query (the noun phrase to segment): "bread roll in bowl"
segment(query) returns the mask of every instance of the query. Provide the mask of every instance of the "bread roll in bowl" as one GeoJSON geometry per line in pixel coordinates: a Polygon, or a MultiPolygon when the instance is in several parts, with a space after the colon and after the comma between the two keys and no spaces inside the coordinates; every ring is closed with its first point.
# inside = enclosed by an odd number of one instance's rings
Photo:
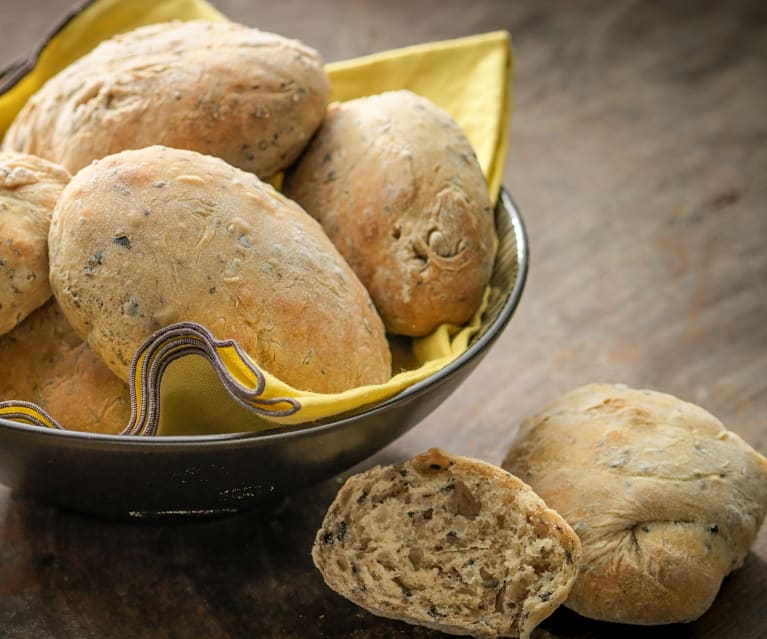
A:
{"type": "Polygon", "coordinates": [[[251,174],[235,168],[220,159],[190,151],[156,146],[126,151],[98,160],[76,174],[62,195],[53,215],[49,240],[51,285],[55,296],[75,330],[120,378],[127,381],[131,359],[139,346],[157,329],[181,321],[197,322],[208,328],[218,339],[235,339],[260,367],[298,389],[320,392],[338,392],[357,386],[384,382],[390,377],[390,352],[382,323],[365,289],[317,223],[297,205],[251,174]]]}
{"type": "Polygon", "coordinates": [[[109,39],[50,79],[24,106],[5,136],[4,149],[36,154],[64,165],[73,173],[98,158],[124,150],[158,144],[194,150],[222,158],[232,164],[266,178],[280,171],[294,160],[324,118],[329,94],[329,82],[319,53],[295,40],[228,22],[179,21],[146,26],[109,39]]]}
{"type": "Polygon", "coordinates": [[[284,192],[316,217],[368,289],[389,332],[423,337],[444,323],[463,324],[476,312],[491,274],[494,258],[494,222],[487,184],[468,139],[449,115],[426,99],[407,91],[394,91],[331,105],[322,127],[285,181],[284,192]]]}
{"type": "Polygon", "coordinates": [[[48,255],[47,240],[52,211],[70,176],[64,168],[35,156],[10,152],[0,152],[0,335],[9,332],[34,310],[46,302],[52,296],[48,280],[48,255]]]}
{"type": "Polygon", "coordinates": [[[118,434],[127,426],[131,415],[130,387],[114,375],[75,333],[68,323],[55,300],[49,300],[6,335],[0,336],[0,359],[4,371],[0,378],[0,400],[26,401],[40,406],[62,426],[68,429],[95,433],[118,434]]]}

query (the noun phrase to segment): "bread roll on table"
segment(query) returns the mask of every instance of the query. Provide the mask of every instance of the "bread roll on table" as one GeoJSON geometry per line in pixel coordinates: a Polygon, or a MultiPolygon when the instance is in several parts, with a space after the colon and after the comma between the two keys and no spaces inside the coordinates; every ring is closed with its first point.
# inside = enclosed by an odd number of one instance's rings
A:
{"type": "Polygon", "coordinates": [[[523,422],[502,466],[527,482],[568,521],[583,542],[583,559],[580,572],[566,605],[584,616],[612,622],[640,624],[662,624],[689,621],[701,616],[713,602],[723,578],[742,564],[767,512],[767,460],[703,409],[667,394],[607,384],[592,384],[568,392],[523,422]]]}
{"type": "Polygon", "coordinates": [[[569,525],[523,482],[495,466],[479,460],[450,455],[438,449],[432,449],[399,465],[373,468],[348,479],[332,503],[317,534],[312,553],[315,564],[331,589],[375,614],[433,628],[447,633],[485,637],[507,636],[525,638],[565,600],[576,577],[581,544],[569,525]]]}

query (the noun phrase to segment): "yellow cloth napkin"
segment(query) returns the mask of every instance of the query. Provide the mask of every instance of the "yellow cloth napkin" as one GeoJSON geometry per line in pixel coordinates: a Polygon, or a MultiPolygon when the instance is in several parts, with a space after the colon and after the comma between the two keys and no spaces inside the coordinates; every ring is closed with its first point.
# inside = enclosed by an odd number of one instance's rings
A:
{"type": "MultiPolygon", "coordinates": [[[[479,329],[485,302],[467,326],[442,326],[430,336],[408,341],[400,358],[401,342],[392,342],[396,374],[385,384],[355,388],[339,394],[320,394],[297,390],[261,370],[233,341],[219,341],[203,327],[189,322],[164,328],[146,342],[134,358],[131,382],[134,410],[125,434],[164,435],[245,432],[324,419],[355,410],[387,398],[438,371],[465,351],[471,338],[479,329]],[[405,370],[397,371],[397,361],[408,362],[405,370]]],[[[509,116],[511,51],[507,32],[495,32],[447,41],[423,44],[327,65],[334,100],[345,100],[393,89],[409,89],[432,100],[450,113],[468,136],[487,178],[491,196],[495,201],[500,187],[506,150],[509,116]]],[[[0,136],[27,99],[46,79],[109,36],[149,23],[172,19],[224,19],[218,12],[202,0],[175,0],[145,1],[95,0],[60,27],[43,49],[33,70],[0,97],[0,136]]],[[[0,417],[57,428],[54,417],[25,402],[0,402],[0,417]]]]}

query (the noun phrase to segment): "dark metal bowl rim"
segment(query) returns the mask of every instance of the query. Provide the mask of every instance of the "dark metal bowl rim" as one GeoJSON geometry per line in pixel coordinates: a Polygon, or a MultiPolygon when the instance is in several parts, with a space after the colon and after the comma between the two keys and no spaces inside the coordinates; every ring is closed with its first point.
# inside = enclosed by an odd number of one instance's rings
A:
{"type": "Polygon", "coordinates": [[[383,411],[392,405],[420,395],[433,386],[438,385],[455,374],[465,365],[487,350],[497,338],[508,323],[520,300],[526,281],[529,263],[529,248],[526,230],[517,206],[508,191],[502,186],[499,195],[499,201],[508,212],[517,242],[518,273],[513,287],[498,314],[485,332],[464,352],[442,369],[385,400],[351,415],[323,423],[309,422],[293,426],[283,426],[256,432],[192,435],[160,436],[148,438],[94,433],[69,430],[60,430],[22,423],[0,418],[0,427],[23,431],[30,431],[43,436],[58,437],[81,442],[92,441],[104,444],[112,443],[122,447],[133,446],[171,446],[175,447],[222,446],[241,444],[244,440],[257,440],[261,443],[292,437],[309,430],[316,432],[337,428],[383,411]]]}

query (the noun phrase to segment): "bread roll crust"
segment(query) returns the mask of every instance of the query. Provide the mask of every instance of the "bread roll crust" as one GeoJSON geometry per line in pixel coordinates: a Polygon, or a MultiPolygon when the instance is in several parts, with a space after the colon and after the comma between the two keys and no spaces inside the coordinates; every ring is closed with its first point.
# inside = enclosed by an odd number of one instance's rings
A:
{"type": "Polygon", "coordinates": [[[565,599],[575,578],[580,555],[580,542],[569,526],[524,483],[499,468],[478,460],[449,455],[438,449],[432,449],[402,464],[385,467],[377,466],[347,480],[332,503],[317,534],[311,555],[329,587],[372,613],[460,635],[525,637],[565,599]]]}
{"type": "Polygon", "coordinates": [[[48,254],[47,241],[51,215],[57,200],[70,178],[69,174],[63,167],[31,155],[0,151],[0,335],[8,332],[51,296],[51,291],[48,281],[48,254]]]}
{"type": "Polygon", "coordinates": [[[285,182],[284,191],[320,221],[325,230],[369,290],[389,332],[413,336],[424,336],[443,323],[463,324],[470,319],[478,307],[492,271],[494,256],[494,224],[487,184],[469,142],[451,117],[426,99],[407,91],[394,91],[331,105],[321,128],[285,182]]]}
{"type": "Polygon", "coordinates": [[[661,624],[690,621],[705,613],[714,599],[724,576],[742,564],[764,518],[767,507],[767,460],[703,409],[666,394],[606,384],[592,384],[571,391],[523,422],[502,466],[522,478],[570,523],[583,542],[583,559],[580,574],[565,605],[585,616],[618,623],[661,624]]]}
{"type": "Polygon", "coordinates": [[[114,375],[88,348],[72,329],[55,301],[51,299],[31,314],[12,331],[0,337],[0,359],[4,372],[0,377],[0,401],[14,400],[31,402],[43,408],[61,425],[70,430],[109,434],[119,434],[128,423],[131,415],[131,405],[129,387],[114,375]]]}
{"type": "Polygon", "coordinates": [[[357,386],[385,382],[390,377],[390,355],[384,329],[367,292],[324,233],[320,225],[296,205],[254,175],[232,167],[220,159],[185,150],[156,146],[111,155],[79,171],[65,190],[54,213],[50,233],[50,275],[53,292],[74,329],[121,379],[128,380],[129,364],[138,346],[157,329],[179,321],[200,322],[219,339],[234,339],[263,369],[299,389],[333,393],[357,386]]]}
{"type": "Polygon", "coordinates": [[[158,144],[194,150],[219,157],[266,179],[292,162],[322,121],[329,96],[329,82],[319,53],[297,41],[229,22],[179,21],[146,26],[109,39],[49,80],[26,104],[8,130],[3,148],[33,153],[61,163],[73,173],[98,158],[123,150],[158,144]]]}

